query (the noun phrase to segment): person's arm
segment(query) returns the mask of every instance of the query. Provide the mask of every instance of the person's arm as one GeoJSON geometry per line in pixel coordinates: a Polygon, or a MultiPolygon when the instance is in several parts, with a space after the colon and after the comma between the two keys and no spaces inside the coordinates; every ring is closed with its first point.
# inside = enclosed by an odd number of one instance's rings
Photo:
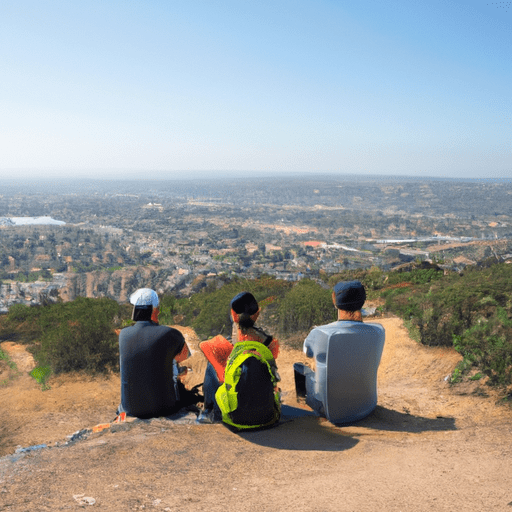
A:
{"type": "Polygon", "coordinates": [[[271,351],[274,358],[275,359],[277,359],[279,352],[279,344],[278,340],[274,338],[268,346],[269,350],[271,351]]]}
{"type": "Polygon", "coordinates": [[[174,359],[175,359],[177,363],[179,363],[187,359],[191,354],[186,342],[185,341],[182,349],[179,354],[176,355],[174,359]]]}

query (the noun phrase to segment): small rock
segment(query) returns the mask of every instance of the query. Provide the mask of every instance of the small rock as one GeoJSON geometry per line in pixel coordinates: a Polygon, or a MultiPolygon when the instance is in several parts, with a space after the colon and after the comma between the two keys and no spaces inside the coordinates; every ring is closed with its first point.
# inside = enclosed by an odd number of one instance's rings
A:
{"type": "Polygon", "coordinates": [[[93,505],[97,502],[94,498],[90,497],[86,497],[85,494],[76,494],[78,495],[73,495],[73,499],[80,505],[93,505]]]}
{"type": "Polygon", "coordinates": [[[84,429],[77,431],[72,434],[67,436],[69,440],[69,442],[73,442],[84,438],[92,431],[89,429],[84,429]]]}

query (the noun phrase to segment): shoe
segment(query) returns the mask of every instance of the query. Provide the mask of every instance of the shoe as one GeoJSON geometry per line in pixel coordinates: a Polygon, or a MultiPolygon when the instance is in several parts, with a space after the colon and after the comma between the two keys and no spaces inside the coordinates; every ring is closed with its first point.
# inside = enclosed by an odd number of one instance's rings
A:
{"type": "Polygon", "coordinates": [[[197,418],[197,423],[204,424],[211,424],[215,423],[214,416],[214,411],[212,410],[205,410],[201,411],[197,418]]]}

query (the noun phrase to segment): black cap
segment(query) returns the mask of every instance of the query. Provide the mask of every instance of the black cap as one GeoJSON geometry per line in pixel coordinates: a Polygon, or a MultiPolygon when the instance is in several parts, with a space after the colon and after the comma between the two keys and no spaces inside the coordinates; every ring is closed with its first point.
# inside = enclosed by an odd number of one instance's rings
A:
{"type": "Polygon", "coordinates": [[[366,297],[365,289],[360,281],[355,280],[353,281],[339,282],[334,286],[335,304],[338,309],[349,311],[356,311],[361,309],[365,301],[366,297]]]}
{"type": "Polygon", "coordinates": [[[246,313],[252,315],[256,313],[259,309],[258,303],[255,298],[251,293],[247,292],[241,292],[232,299],[231,303],[231,307],[235,313],[239,314],[246,313]]]}

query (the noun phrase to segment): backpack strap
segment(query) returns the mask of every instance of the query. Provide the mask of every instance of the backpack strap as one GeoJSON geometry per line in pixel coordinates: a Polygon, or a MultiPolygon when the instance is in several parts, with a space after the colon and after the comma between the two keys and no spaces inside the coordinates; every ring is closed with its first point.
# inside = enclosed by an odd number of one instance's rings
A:
{"type": "Polygon", "coordinates": [[[253,341],[259,342],[270,349],[274,358],[277,359],[279,352],[279,344],[278,340],[268,335],[262,330],[256,327],[252,327],[249,333],[244,334],[240,333],[238,342],[253,341]]]}

